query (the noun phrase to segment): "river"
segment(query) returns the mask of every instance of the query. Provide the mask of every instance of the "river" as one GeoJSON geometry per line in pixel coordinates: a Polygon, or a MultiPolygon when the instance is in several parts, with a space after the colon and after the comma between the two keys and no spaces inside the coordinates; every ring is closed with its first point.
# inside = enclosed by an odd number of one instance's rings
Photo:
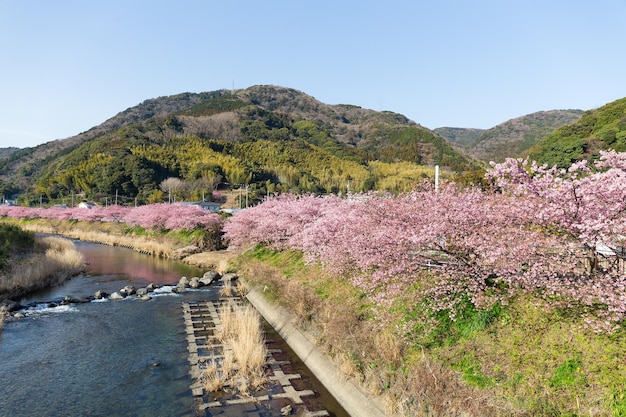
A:
{"type": "MultiPolygon", "coordinates": [[[[51,308],[42,305],[27,310],[25,318],[8,320],[0,334],[0,416],[14,417],[27,416],[194,416],[186,339],[182,321],[182,302],[218,299],[217,289],[212,288],[199,291],[190,291],[179,295],[168,292],[156,293],[150,301],[134,299],[83,303],[51,308]]],[[[200,276],[204,272],[180,263],[146,256],[127,249],[76,241],[77,249],[83,253],[88,264],[86,274],[72,279],[63,285],[39,292],[21,301],[23,305],[32,302],[61,300],[65,295],[77,298],[93,295],[99,289],[110,293],[130,284],[140,288],[152,282],[158,284],[176,283],[181,276],[200,276]]],[[[327,393],[322,393],[321,400],[328,402],[330,416],[346,416],[327,393]]],[[[228,410],[215,411],[220,415],[229,416],[228,410]]]]}

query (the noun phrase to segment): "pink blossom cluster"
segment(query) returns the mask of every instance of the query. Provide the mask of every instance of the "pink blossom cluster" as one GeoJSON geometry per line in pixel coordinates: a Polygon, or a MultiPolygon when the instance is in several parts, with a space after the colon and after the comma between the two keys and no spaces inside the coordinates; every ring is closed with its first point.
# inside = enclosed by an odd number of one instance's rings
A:
{"type": "Polygon", "coordinates": [[[221,217],[196,205],[174,204],[153,204],[133,208],[116,205],[112,205],[104,208],[96,206],[89,209],[85,208],[61,208],[57,207],[47,208],[36,208],[17,206],[0,206],[0,217],[9,217],[19,219],[28,219],[41,218],[59,220],[97,221],[95,222],[107,221],[124,222],[131,226],[137,226],[148,228],[176,230],[202,228],[212,229],[219,228],[221,221],[221,217]]]}
{"type": "Polygon", "coordinates": [[[184,204],[175,204],[160,203],[136,207],[124,216],[124,220],[128,225],[156,229],[180,230],[184,229],[189,230],[200,228],[212,229],[221,223],[221,217],[196,205],[184,204]]]}
{"type": "Polygon", "coordinates": [[[44,208],[40,208],[17,206],[0,206],[0,217],[7,217],[19,219],[28,219],[41,218],[57,220],[101,221],[118,221],[131,211],[132,208],[115,205],[104,208],[96,206],[90,209],[75,207],[77,208],[64,208],[58,207],[44,208]]]}
{"type": "Polygon", "coordinates": [[[394,299],[409,288],[417,288],[435,311],[448,310],[453,317],[458,302],[466,296],[478,307],[487,307],[495,302],[506,302],[519,294],[530,293],[541,296],[562,308],[578,308],[596,329],[611,331],[626,317],[626,278],[615,263],[597,263],[596,244],[618,242],[623,235],[626,222],[626,154],[604,153],[591,170],[584,161],[565,171],[543,167],[520,160],[509,160],[503,164],[495,165],[488,175],[498,186],[501,192],[461,189],[446,183],[436,192],[429,184],[422,184],[412,192],[395,196],[383,194],[352,195],[348,198],[286,195],[268,199],[262,204],[234,215],[223,227],[232,245],[264,244],[277,249],[287,248],[304,252],[307,258],[349,278],[381,306],[390,305],[394,299]]]}
{"type": "Polygon", "coordinates": [[[570,236],[593,250],[598,244],[619,244],[625,234],[624,214],[626,210],[626,153],[606,152],[602,151],[599,159],[590,167],[586,161],[575,163],[568,170],[540,166],[523,159],[507,159],[503,164],[493,164],[493,169],[487,174],[505,193],[527,200],[527,216],[540,226],[555,228],[570,236]]]}

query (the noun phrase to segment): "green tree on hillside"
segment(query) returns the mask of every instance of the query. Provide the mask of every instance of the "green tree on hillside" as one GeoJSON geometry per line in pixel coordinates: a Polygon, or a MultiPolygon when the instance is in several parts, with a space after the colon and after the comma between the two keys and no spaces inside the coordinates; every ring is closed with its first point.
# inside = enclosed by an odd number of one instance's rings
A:
{"type": "Polygon", "coordinates": [[[530,158],[541,163],[545,163],[551,166],[555,165],[562,168],[568,167],[573,162],[585,159],[592,161],[598,158],[600,150],[612,149],[620,152],[626,150],[626,97],[608,104],[597,109],[585,112],[578,122],[562,127],[556,131],[530,150],[530,158]]]}

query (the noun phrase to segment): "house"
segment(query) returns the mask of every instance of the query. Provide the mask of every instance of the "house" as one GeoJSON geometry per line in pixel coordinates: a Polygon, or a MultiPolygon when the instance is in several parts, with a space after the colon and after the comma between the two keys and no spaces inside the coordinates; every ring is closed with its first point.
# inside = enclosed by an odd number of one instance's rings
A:
{"type": "Polygon", "coordinates": [[[78,208],[89,209],[97,207],[97,206],[95,203],[91,202],[81,202],[78,204],[78,208]]]}
{"type": "Polygon", "coordinates": [[[204,209],[213,212],[219,212],[221,208],[220,204],[213,202],[203,201],[199,201],[201,202],[196,202],[186,203],[190,205],[195,205],[199,206],[204,209]]]}
{"type": "Polygon", "coordinates": [[[244,209],[234,208],[224,208],[226,209],[222,209],[221,212],[230,214],[234,214],[233,215],[243,210],[244,209]]]}

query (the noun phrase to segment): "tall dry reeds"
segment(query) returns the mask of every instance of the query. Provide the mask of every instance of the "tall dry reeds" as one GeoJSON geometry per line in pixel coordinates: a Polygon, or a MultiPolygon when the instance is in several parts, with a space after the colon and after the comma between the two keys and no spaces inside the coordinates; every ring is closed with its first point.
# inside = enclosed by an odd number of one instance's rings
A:
{"type": "Polygon", "coordinates": [[[207,361],[202,377],[205,389],[209,391],[217,391],[227,386],[237,389],[240,395],[244,395],[263,386],[267,381],[265,370],[267,358],[267,350],[261,325],[261,318],[258,312],[250,305],[242,305],[231,302],[226,302],[220,307],[219,314],[221,328],[217,333],[215,337],[223,343],[223,357],[207,361]]]}
{"type": "Polygon", "coordinates": [[[232,297],[237,295],[241,297],[245,297],[250,290],[250,285],[245,281],[241,279],[237,278],[235,285],[232,278],[224,278],[222,287],[219,291],[220,296],[225,297],[232,297]]]}
{"type": "Polygon", "coordinates": [[[34,253],[25,255],[11,263],[11,267],[0,276],[0,295],[10,298],[20,296],[35,290],[59,284],[83,271],[84,267],[84,260],[82,254],[76,250],[72,242],[66,239],[55,237],[35,237],[34,253]]]}
{"type": "Polygon", "coordinates": [[[220,288],[219,292],[220,296],[225,297],[231,297],[235,294],[235,289],[233,285],[231,280],[225,280],[224,279],[222,288],[220,288]]]}
{"type": "Polygon", "coordinates": [[[99,231],[82,230],[78,230],[63,232],[66,235],[78,239],[113,246],[121,246],[141,251],[159,257],[169,257],[172,252],[172,248],[169,244],[161,242],[154,239],[141,236],[125,235],[117,235],[99,231]]]}

